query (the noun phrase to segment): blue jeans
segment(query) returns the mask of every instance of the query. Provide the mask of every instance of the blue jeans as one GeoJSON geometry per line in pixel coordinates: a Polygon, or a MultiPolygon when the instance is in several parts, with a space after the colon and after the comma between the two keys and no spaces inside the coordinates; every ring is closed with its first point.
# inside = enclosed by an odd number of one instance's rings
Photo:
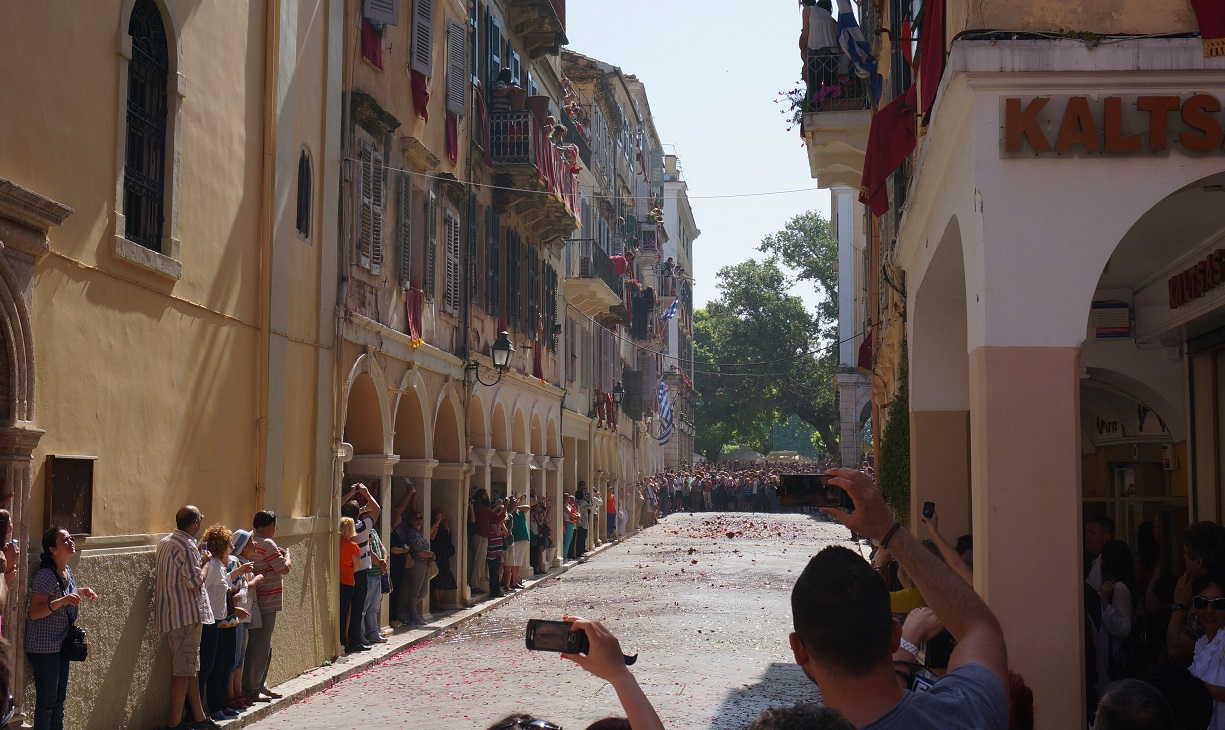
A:
{"type": "Polygon", "coordinates": [[[34,714],[34,730],[63,730],[64,709],[70,666],[68,659],[62,657],[58,651],[53,653],[26,653],[32,668],[36,692],[36,706],[34,714]]]}
{"type": "Polygon", "coordinates": [[[363,639],[368,643],[376,640],[381,635],[379,629],[378,611],[381,604],[381,571],[378,575],[370,571],[367,575],[367,591],[363,611],[363,622],[362,631],[363,639]]]}

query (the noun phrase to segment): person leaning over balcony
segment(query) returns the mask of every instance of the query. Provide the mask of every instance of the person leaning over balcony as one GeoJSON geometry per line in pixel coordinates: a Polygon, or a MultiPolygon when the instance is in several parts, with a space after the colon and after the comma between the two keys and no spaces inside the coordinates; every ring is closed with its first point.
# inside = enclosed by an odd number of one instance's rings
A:
{"type": "Polygon", "coordinates": [[[32,668],[36,692],[34,727],[38,730],[62,730],[70,663],[69,659],[61,654],[61,646],[70,628],[77,620],[81,598],[97,599],[98,595],[88,587],[77,588],[68,560],[76,553],[75,542],[67,530],[54,526],[43,535],[39,569],[33,578],[25,637],[25,651],[32,668]]]}
{"type": "Polygon", "coordinates": [[[260,510],[253,518],[253,531],[250,540],[256,554],[252,561],[255,574],[263,577],[256,591],[256,602],[262,619],[259,628],[251,627],[248,632],[248,643],[244,666],[242,688],[245,696],[254,701],[267,701],[261,698],[278,699],[282,696],[272,691],[267,685],[267,677],[271,659],[271,642],[278,613],[283,609],[283,576],[291,571],[291,559],[288,551],[278,546],[273,540],[276,532],[277,520],[276,514],[269,510],[260,510]]]}
{"type": "Polygon", "coordinates": [[[156,551],[156,632],[168,636],[172,660],[167,728],[215,728],[215,723],[205,717],[201,701],[199,681],[201,637],[203,625],[214,623],[214,618],[206,592],[204,566],[211,556],[200,551],[195,539],[200,530],[203,515],[194,505],[188,505],[179,509],[176,515],[176,529],[159,542],[156,551]],[[183,721],[184,700],[189,703],[194,725],[183,721]]]}
{"type": "Polygon", "coordinates": [[[490,111],[496,113],[510,112],[512,108],[510,97],[512,89],[519,88],[513,85],[511,68],[502,68],[497,76],[493,85],[493,98],[490,104],[490,111]]]}

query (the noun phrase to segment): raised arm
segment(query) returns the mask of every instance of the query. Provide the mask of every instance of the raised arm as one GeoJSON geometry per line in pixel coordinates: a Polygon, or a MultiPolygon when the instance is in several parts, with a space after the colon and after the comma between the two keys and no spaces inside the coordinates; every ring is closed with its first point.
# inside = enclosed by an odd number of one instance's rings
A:
{"type": "Polygon", "coordinates": [[[630,725],[635,730],[664,730],[662,722],[625,662],[624,656],[617,638],[600,623],[573,617],[565,617],[574,629],[582,629],[587,636],[590,646],[588,655],[574,654],[562,654],[563,657],[571,660],[590,673],[609,682],[616,691],[630,725]]]}
{"type": "Polygon", "coordinates": [[[936,615],[958,641],[950,660],[949,671],[971,663],[981,664],[992,670],[1007,688],[1008,684],[1007,652],[1001,628],[995,616],[978,595],[946,564],[930,552],[908,531],[896,524],[876,483],[865,474],[856,470],[837,468],[826,471],[836,477],[830,482],[848,492],[856,507],[851,514],[835,508],[821,508],[823,512],[859,533],[881,540],[892,532],[886,545],[895,558],[905,567],[936,615]]]}
{"type": "Polygon", "coordinates": [[[957,552],[954,546],[949,543],[938,529],[939,514],[934,513],[930,519],[920,514],[919,520],[927,526],[929,534],[944,560],[968,585],[973,586],[973,572],[957,552]]]}

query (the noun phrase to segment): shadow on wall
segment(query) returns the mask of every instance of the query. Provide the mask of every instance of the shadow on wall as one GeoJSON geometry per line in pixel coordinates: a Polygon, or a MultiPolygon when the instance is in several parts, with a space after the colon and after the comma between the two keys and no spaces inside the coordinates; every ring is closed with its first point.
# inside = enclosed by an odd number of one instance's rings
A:
{"type": "Polygon", "coordinates": [[[803,702],[820,703],[820,691],[797,664],[775,662],[768,665],[757,681],[730,691],[724,698],[710,728],[747,727],[760,712],[768,707],[787,706],[803,702]]]}

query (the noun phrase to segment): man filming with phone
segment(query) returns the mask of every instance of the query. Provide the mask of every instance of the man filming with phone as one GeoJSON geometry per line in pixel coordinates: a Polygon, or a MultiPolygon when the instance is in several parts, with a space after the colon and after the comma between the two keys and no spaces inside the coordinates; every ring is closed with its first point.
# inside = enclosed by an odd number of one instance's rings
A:
{"type": "Polygon", "coordinates": [[[877,540],[905,567],[937,616],[958,641],[948,664],[948,672],[925,693],[903,691],[895,675],[892,655],[901,645],[902,626],[892,617],[887,589],[861,555],[842,546],[829,546],[813,557],[792,590],[794,629],[789,639],[796,662],[820,688],[826,705],[842,712],[856,727],[877,730],[923,728],[1008,728],[1007,655],[1002,631],[994,614],[966,582],[894,520],[875,481],[862,472],[850,469],[829,469],[830,483],[845,490],[854,505],[854,511],[824,506],[821,511],[859,533],[877,540]]]}

